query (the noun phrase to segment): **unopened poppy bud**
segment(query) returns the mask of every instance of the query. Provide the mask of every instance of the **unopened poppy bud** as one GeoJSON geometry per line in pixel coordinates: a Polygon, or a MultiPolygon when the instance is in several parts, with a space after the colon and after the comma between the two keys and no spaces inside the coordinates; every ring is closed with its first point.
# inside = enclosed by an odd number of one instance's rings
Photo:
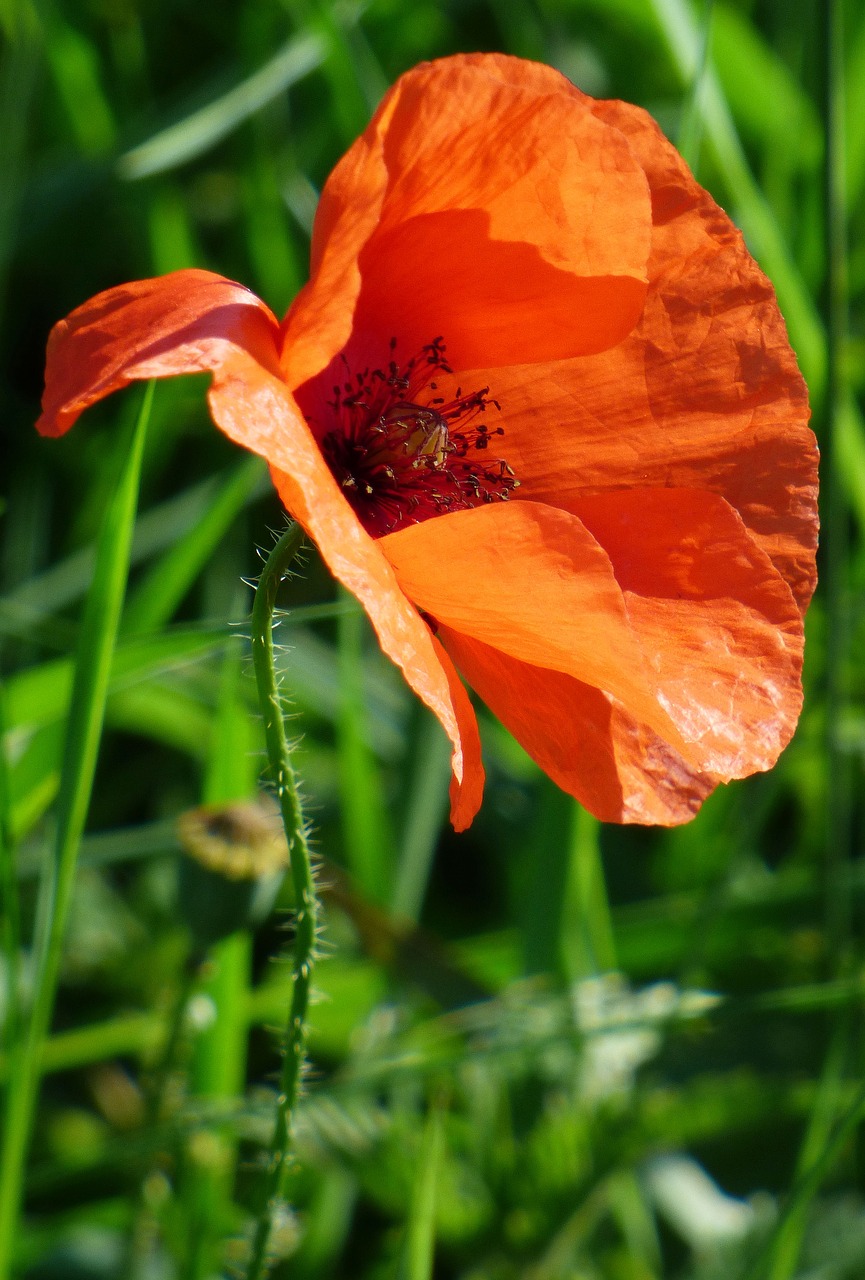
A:
{"type": "Polygon", "coordinates": [[[180,909],[198,944],[205,948],[239,929],[255,926],[271,907],[289,858],[278,812],[262,798],[258,802],[238,801],[222,805],[206,805],[184,812],[177,821],[178,838],[185,855],[181,864],[179,889],[180,909]]]}

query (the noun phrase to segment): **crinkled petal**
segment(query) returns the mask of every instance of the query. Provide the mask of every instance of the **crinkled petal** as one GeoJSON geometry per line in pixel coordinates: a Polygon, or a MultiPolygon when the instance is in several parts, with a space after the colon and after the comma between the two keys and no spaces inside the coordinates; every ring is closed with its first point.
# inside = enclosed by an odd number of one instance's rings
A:
{"type": "Polygon", "coordinates": [[[462,375],[468,385],[487,385],[502,405],[503,451],[522,482],[522,495],[570,509],[581,493],[648,485],[707,488],[731,502],[788,583],[804,612],[815,582],[817,447],[808,425],[807,395],[771,285],[748,254],[740,233],[696,181],[654,122],[638,108],[621,102],[593,103],[595,114],[622,132],[646,172],[652,192],[654,226],[649,268],[650,286],[642,318],[623,343],[600,354],[540,368],[534,365],[462,375]]]}
{"type": "Polygon", "coordinates": [[[551,779],[603,822],[673,825],[689,821],[718,780],[689,766],[669,743],[638,722],[601,691],[561,673],[531,666],[450,628],[441,627],[440,637],[464,676],[496,716],[551,779]]]}
{"type": "Polygon", "coordinates": [[[387,359],[389,338],[397,336],[406,360],[425,343],[443,334],[454,368],[548,360],[604,348],[623,339],[638,318],[644,300],[651,225],[647,182],[622,133],[594,119],[588,102],[558,73],[547,71],[539,92],[537,68],[515,59],[474,54],[424,64],[403,76],[386,96],[370,126],[331,175],[324,191],[313,239],[313,278],[286,318],[283,364],[290,387],[297,388],[349,347],[354,359],[380,364],[387,359]]]}
{"type": "Polygon", "coordinates": [[[527,663],[568,674],[621,700],[636,716],[676,742],[679,734],[658,700],[653,679],[628,618],[625,603],[606,553],[575,516],[538,503],[493,504],[441,516],[387,535],[379,542],[404,592],[435,621],[527,663]]]}
{"type": "Polygon", "coordinates": [[[801,678],[803,639],[801,614],[790,590],[728,503],[711,493],[684,490],[638,489],[582,499],[578,508],[583,522],[607,553],[624,596],[628,616],[655,677],[659,699],[689,746],[688,759],[700,758],[702,769],[726,780],[771,768],[795,729],[802,702],[801,678]]]}
{"type": "Polygon", "coordinates": [[[49,337],[43,410],[37,426],[41,434],[58,436],[67,431],[86,408],[131,381],[218,369],[233,348],[250,351],[265,368],[277,369],[278,324],[268,307],[248,289],[211,272],[189,269],[153,279],[131,282],[98,294],[55,325],[49,337]]]}

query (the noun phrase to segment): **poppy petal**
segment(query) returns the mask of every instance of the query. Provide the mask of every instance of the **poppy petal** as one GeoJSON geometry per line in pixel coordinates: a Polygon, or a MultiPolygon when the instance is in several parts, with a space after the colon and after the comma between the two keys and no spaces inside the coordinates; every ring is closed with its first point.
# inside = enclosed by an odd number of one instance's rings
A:
{"type": "Polygon", "coordinates": [[[581,519],[607,553],[624,596],[628,616],[657,681],[658,697],[689,745],[688,759],[698,747],[703,769],[727,780],[771,767],[795,729],[802,702],[801,678],[803,635],[801,615],[789,589],[731,506],[716,495],[697,491],[640,489],[583,499],[579,505],[581,519]]]}
{"type": "Polygon", "coordinates": [[[459,511],[404,528],[381,539],[379,544],[393,567],[402,590],[439,624],[472,637],[526,663],[571,675],[620,699],[637,717],[677,743],[679,734],[658,701],[652,677],[630,623],[608,556],[576,516],[541,504],[518,501],[459,511]]]}
{"type": "Polygon", "coordinates": [[[87,407],[132,381],[217,369],[234,347],[249,350],[265,367],[276,368],[278,323],[266,305],[246,288],[211,272],[191,268],[153,279],[132,282],[99,293],[54,326],[49,337],[43,411],[36,428],[44,435],[63,435],[87,407]]]}
{"type": "Polygon", "coordinates": [[[652,485],[710,489],[729,500],[788,583],[804,612],[815,583],[817,447],[808,425],[807,392],[793,356],[771,284],[748,255],[740,233],[696,181],[655,123],[642,110],[621,102],[594,103],[594,112],[624,133],[647,175],[652,190],[654,229],[649,267],[650,287],[641,321],[620,345],[601,354],[542,368],[531,366],[464,375],[474,385],[488,385],[502,405],[507,459],[521,480],[522,495],[569,508],[585,492],[652,485]]]}
{"type": "Polygon", "coordinates": [[[283,366],[292,389],[327,367],[355,335],[357,359],[375,363],[385,358],[390,338],[397,333],[406,359],[441,333],[451,362],[456,369],[547,360],[602,349],[622,339],[638,319],[644,300],[651,220],[647,183],[622,134],[595,119],[586,100],[555,72],[548,73],[544,92],[538,93],[530,63],[525,86],[521,84],[521,61],[465,54],[421,66],[403,76],[385,98],[372,123],[327,181],[313,237],[314,277],[287,316],[283,366]]]}
{"type": "Polygon", "coordinates": [[[440,637],[468,682],[539,766],[562,788],[602,821],[667,825],[689,821],[718,780],[689,767],[669,744],[636,721],[601,691],[561,673],[531,666],[450,628],[441,627],[440,637]]]}

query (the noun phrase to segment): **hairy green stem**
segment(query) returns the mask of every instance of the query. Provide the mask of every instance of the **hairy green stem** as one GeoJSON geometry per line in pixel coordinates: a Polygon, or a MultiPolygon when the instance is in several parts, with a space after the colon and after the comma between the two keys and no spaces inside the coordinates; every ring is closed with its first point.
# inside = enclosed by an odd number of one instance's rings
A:
{"type": "Polygon", "coordinates": [[[309,847],[296,776],[292,765],[275,671],[272,629],[277,589],[286,575],[303,539],[299,525],[292,524],[279,540],[267,560],[258,584],[252,614],[252,652],[261,711],[263,716],[269,768],[279,802],[289,851],[296,907],[292,997],[285,1039],[274,1130],[245,1280],[258,1280],[264,1271],[267,1249],[290,1155],[293,1114],[299,1091],[306,1044],[306,1020],[316,939],[317,903],[309,847]]]}

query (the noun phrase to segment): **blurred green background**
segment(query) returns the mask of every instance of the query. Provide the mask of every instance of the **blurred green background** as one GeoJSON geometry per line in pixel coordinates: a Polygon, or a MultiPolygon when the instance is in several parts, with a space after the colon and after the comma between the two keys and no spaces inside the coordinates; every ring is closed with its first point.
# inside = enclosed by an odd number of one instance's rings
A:
{"type": "MultiPolygon", "coordinates": [[[[865,1274],[863,959],[865,690],[863,679],[865,440],[856,400],[865,386],[865,5],[817,0],[453,0],[344,0],[4,0],[0,6],[0,432],[0,650],[3,685],[4,948],[0,984],[6,1070],[32,977],[30,950],[64,747],[72,662],[99,529],[126,455],[140,389],[98,407],[63,441],[34,434],[49,326],[100,288],[186,266],[203,266],[247,283],[281,314],[305,278],[311,220],[322,181],[396,75],[420,60],[464,50],[501,50],[554,64],[586,91],[647,106],[744,233],[775,286],[812,393],[816,427],[837,480],[825,485],[823,587],[810,614],[805,710],[796,739],[773,772],[718,791],[691,825],[674,831],[601,828],[544,779],[496,723],[481,719],[489,778],[483,811],[466,836],[446,827],[448,746],[378,650],[355,605],[335,592],[313,551],[284,594],[281,664],[327,904],[308,1075],[286,1205],[278,1220],[273,1276],[303,1280],[855,1280],[865,1274]],[[843,21],[843,38],[827,48],[827,14],[843,21]]],[[[174,820],[196,804],[252,797],[264,765],[244,628],[254,574],[284,520],[259,462],[241,455],[208,422],[202,378],[159,385],[148,436],[130,582],[67,935],[15,1257],[18,1275],[43,1279],[206,1280],[237,1268],[272,1108],[279,1028],[286,1011],[290,892],[269,881],[245,885],[183,858],[174,820]]]]}

